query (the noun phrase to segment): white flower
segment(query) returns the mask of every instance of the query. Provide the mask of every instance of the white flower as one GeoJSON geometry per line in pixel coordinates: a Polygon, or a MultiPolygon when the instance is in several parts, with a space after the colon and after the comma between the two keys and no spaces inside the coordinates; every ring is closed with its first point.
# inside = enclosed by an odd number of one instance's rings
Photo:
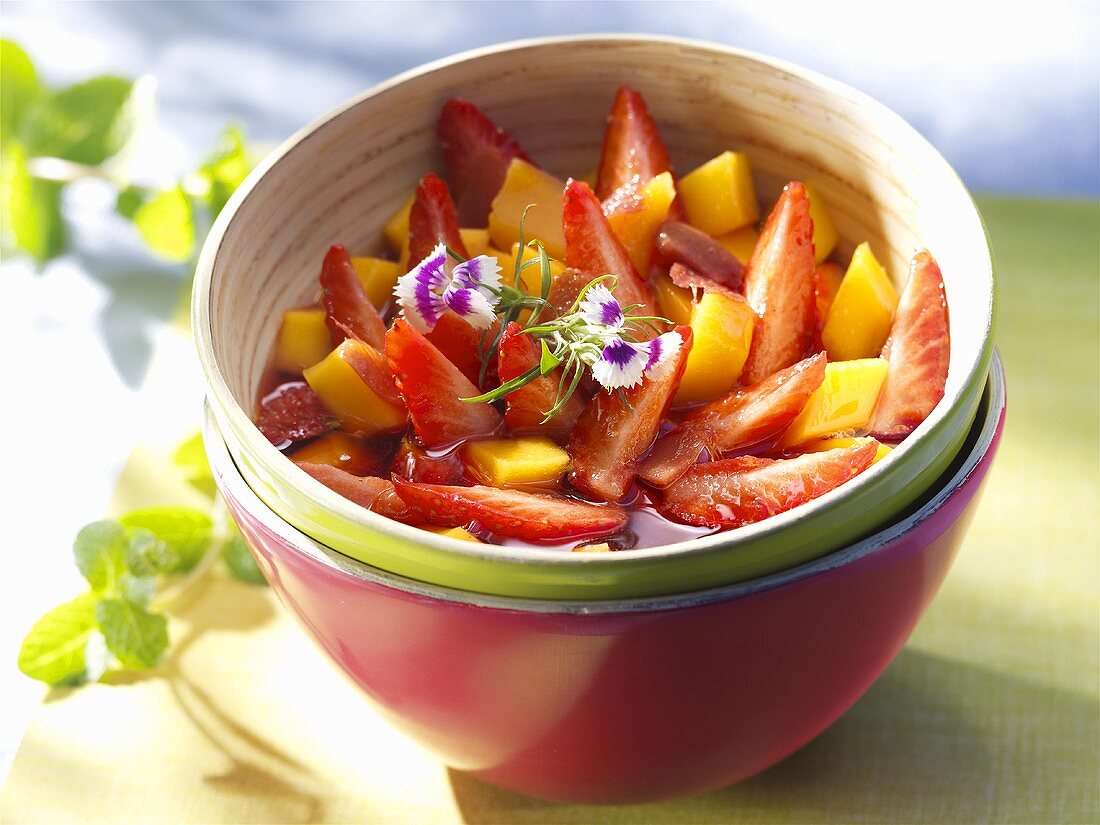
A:
{"type": "Polygon", "coordinates": [[[598,329],[600,334],[609,335],[617,334],[624,328],[626,320],[621,306],[610,290],[602,284],[596,284],[588,289],[580,303],[579,310],[582,317],[592,326],[598,329]]]}
{"type": "Polygon", "coordinates": [[[640,343],[628,342],[617,336],[605,345],[600,356],[591,366],[593,377],[608,390],[624,387],[633,387],[640,383],[644,376],[656,379],[666,374],[675,360],[683,341],[678,332],[667,332],[652,340],[640,343]]]}
{"type": "Polygon", "coordinates": [[[450,266],[444,244],[440,243],[410,271],[398,279],[394,292],[403,314],[412,326],[425,333],[433,329],[441,316],[450,308],[476,328],[488,328],[496,319],[495,309],[499,299],[497,293],[501,286],[500,268],[496,259],[484,255],[450,266]]]}

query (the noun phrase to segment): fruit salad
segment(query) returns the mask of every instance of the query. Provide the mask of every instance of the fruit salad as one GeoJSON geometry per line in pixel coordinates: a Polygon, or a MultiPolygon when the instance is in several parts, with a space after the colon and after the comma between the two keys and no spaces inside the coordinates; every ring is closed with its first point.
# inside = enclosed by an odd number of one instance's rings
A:
{"type": "Polygon", "coordinates": [[[949,362],[948,308],[940,270],[929,251],[916,253],[900,294],[869,243],[859,243],[846,261],[837,257],[838,235],[826,203],[810,181],[790,181],[770,208],[760,208],[749,158],[732,147],[679,178],[641,94],[623,86],[614,98],[596,172],[564,181],[545,169],[474,103],[455,98],[444,104],[437,127],[448,175],[426,174],[383,231],[390,257],[359,256],[334,245],[320,262],[319,299],[284,314],[254,420],[263,434],[307,474],[361,507],[428,531],[471,542],[546,546],[599,554],[667,544],[758,522],[806,503],[863,473],[924,420],[943,397],[949,362]]]}

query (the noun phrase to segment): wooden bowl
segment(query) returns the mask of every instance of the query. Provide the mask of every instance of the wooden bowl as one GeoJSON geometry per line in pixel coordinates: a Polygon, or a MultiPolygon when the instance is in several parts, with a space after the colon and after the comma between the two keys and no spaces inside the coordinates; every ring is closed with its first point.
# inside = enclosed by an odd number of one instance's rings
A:
{"type": "Polygon", "coordinates": [[[895,113],[844,85],[781,61],[713,44],[649,36],[589,36],[523,41],[457,55],[388,80],[297,133],[260,165],[230,201],[205,242],[193,293],[193,328],[212,406],[232,455],[252,488],[274,511],[310,536],[354,558],[412,579],[491,594],[539,598],[618,598],[688,591],[738,581],[789,567],[830,552],[887,522],[919,497],[953,460],[972,422],[991,359],[995,288],[991,254],[980,216],[960,179],[936,150],[895,113]],[[952,353],[945,397],[925,422],[891,455],[849,483],[812,502],[755,525],[679,544],[607,555],[475,545],[418,530],[366,511],[315,482],[269,444],[249,419],[283,311],[313,298],[322,254],[337,241],[364,255],[382,251],[382,227],[427,170],[443,171],[435,126],[442,102],[454,95],[476,100],[541,163],[555,173],[582,175],[597,164],[605,120],[615,89],[625,82],[642,91],[681,172],[730,147],[749,155],[760,196],[770,205],[786,180],[811,180],[826,201],[843,240],[840,255],[867,239],[900,289],[915,249],[930,248],[941,265],[951,311],[952,353]]]}

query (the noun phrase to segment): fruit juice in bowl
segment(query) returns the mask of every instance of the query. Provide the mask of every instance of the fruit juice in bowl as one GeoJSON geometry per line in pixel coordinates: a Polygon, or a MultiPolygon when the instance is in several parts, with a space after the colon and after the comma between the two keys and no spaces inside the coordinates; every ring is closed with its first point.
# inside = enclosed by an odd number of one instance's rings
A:
{"type": "MultiPolygon", "coordinates": [[[[448,179],[425,171],[394,217],[376,220],[370,242],[360,226],[341,233],[325,228],[330,248],[312,258],[320,279],[294,278],[292,292],[304,299],[279,311],[273,359],[287,379],[260,400],[257,423],[270,442],[263,447],[237,414],[258,399],[215,407],[249,477],[291,521],[342,551],[423,580],[519,595],[582,595],[611,583],[608,595],[668,592],[752,576],[819,555],[867,530],[920,493],[957,451],[978,397],[970,392],[988,360],[988,337],[955,322],[960,312],[988,333],[992,310],[981,272],[939,270],[933,238],[941,239],[948,260],[989,258],[984,238],[925,232],[923,204],[882,201],[883,181],[863,181],[874,170],[849,168],[868,148],[858,145],[830,171],[876,206],[853,219],[852,192],[800,175],[810,164],[790,147],[780,159],[762,135],[729,135],[712,156],[677,178],[655,113],[672,106],[665,84],[650,78],[660,97],[625,87],[603,98],[611,113],[587,164],[599,166],[592,184],[561,178],[538,165],[539,152],[466,99],[432,101],[448,179]],[[899,259],[898,246],[927,236],[932,249],[899,259]]],[[[789,78],[813,102],[851,107],[880,130],[878,151],[909,150],[890,167],[940,182],[942,202],[973,223],[972,206],[946,165],[899,124],[863,99],[849,99],[815,76],[789,78]]],[[[370,96],[303,136],[239,204],[293,179],[293,159],[373,102],[370,96]]],[[[531,50],[550,55],[550,42],[475,56],[455,64],[475,72],[468,88],[494,98],[491,65],[531,50]]],[[[717,49],[732,69],[777,72],[765,60],[717,49]]],[[[209,326],[209,283],[197,283],[197,327],[209,326]]],[[[439,68],[405,80],[411,89],[443,85],[439,68]]],[[[539,63],[546,85],[561,85],[562,64],[553,70],[539,63]]],[[[270,356],[249,342],[253,375],[270,356]]],[[[667,43],[654,40],[638,50],[667,54],[667,43]]],[[[286,265],[266,277],[290,283],[286,265]]],[[[583,39],[552,51],[586,50],[583,39]]],[[[422,100],[409,117],[426,119],[422,100]]]]}

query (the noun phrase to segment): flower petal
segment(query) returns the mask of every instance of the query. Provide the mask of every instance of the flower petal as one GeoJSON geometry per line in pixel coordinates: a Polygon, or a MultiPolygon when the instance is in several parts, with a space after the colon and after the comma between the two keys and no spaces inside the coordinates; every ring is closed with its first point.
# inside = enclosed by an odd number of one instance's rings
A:
{"type": "Polygon", "coordinates": [[[452,282],[459,288],[478,288],[487,297],[491,296],[493,290],[499,290],[501,286],[501,269],[496,258],[484,255],[480,255],[457,265],[452,272],[452,282]]]}
{"type": "Polygon", "coordinates": [[[446,304],[440,294],[448,283],[446,247],[441,243],[434,248],[432,252],[407,273],[399,278],[393,292],[404,315],[415,328],[422,332],[430,331],[446,309],[446,304]]]}
{"type": "Polygon", "coordinates": [[[447,306],[461,316],[472,326],[479,329],[489,328],[496,319],[494,303],[478,290],[473,288],[458,288],[453,284],[444,291],[442,300],[447,306]]]}
{"type": "Polygon", "coordinates": [[[678,332],[672,331],[663,334],[652,340],[640,345],[646,353],[647,359],[643,372],[646,376],[655,379],[663,377],[676,361],[676,357],[683,344],[683,338],[678,332]]]}
{"type": "Polygon", "coordinates": [[[580,312],[582,316],[589,324],[601,328],[599,332],[605,334],[617,332],[623,327],[625,320],[622,308],[610,290],[601,283],[589,288],[580,304],[580,312]]]}
{"type": "Polygon", "coordinates": [[[643,344],[630,343],[615,337],[604,348],[600,357],[592,366],[593,377],[604,387],[610,390],[622,387],[632,387],[641,382],[644,370],[650,358],[649,347],[650,342],[643,344]]]}

